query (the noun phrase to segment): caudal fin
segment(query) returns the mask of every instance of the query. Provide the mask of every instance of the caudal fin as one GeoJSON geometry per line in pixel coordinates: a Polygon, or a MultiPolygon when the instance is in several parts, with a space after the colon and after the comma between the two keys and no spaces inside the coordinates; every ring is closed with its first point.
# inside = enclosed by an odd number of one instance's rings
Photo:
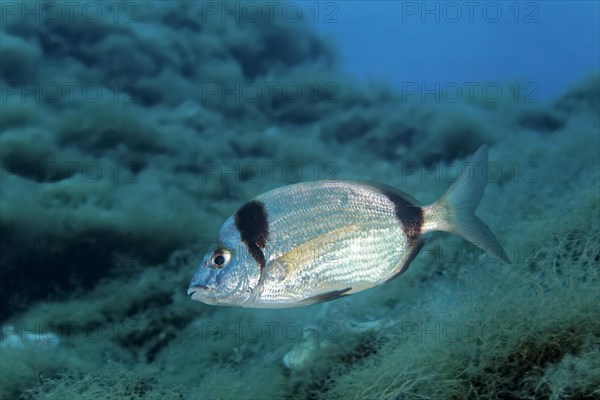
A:
{"type": "Polygon", "coordinates": [[[484,169],[488,160],[488,145],[483,145],[474,154],[471,161],[463,171],[457,181],[453,183],[444,195],[436,202],[424,208],[424,223],[423,232],[438,231],[444,231],[454,233],[469,241],[496,258],[510,264],[511,262],[491,230],[475,213],[483,195],[486,183],[484,169]]]}

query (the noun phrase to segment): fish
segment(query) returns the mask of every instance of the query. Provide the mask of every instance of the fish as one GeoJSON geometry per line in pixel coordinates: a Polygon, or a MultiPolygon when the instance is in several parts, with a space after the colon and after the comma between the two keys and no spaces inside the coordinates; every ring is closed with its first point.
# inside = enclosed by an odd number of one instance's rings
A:
{"type": "Polygon", "coordinates": [[[366,181],[330,180],[297,183],[269,191],[247,202],[223,223],[215,242],[204,256],[192,279],[187,292],[191,299],[211,305],[224,305],[254,308],[288,308],[306,306],[336,299],[381,285],[403,274],[420,251],[431,232],[440,231],[453,233],[474,244],[496,259],[511,264],[510,260],[492,231],[475,213],[484,193],[486,178],[484,170],[488,160],[488,145],[483,145],[475,153],[458,178],[437,201],[429,205],[423,205],[410,195],[390,186],[366,181]]]}

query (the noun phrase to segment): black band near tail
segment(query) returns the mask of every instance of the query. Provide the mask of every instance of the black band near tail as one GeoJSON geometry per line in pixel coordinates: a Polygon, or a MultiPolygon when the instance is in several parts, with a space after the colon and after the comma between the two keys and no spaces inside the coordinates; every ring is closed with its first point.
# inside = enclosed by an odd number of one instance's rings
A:
{"type": "Polygon", "coordinates": [[[394,204],[396,217],[401,224],[408,239],[410,248],[415,246],[420,239],[423,223],[423,209],[419,206],[404,198],[401,193],[398,193],[380,188],[382,194],[383,194],[394,204]]]}

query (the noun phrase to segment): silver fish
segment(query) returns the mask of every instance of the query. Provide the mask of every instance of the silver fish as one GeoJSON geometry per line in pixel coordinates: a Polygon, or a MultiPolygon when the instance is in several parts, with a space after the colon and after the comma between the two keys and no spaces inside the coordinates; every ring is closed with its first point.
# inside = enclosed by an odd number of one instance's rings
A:
{"type": "Polygon", "coordinates": [[[357,181],[322,181],[293,184],[264,193],[244,205],[223,224],[215,244],[204,257],[193,278],[187,292],[191,299],[214,305],[232,305],[256,308],[282,308],[304,306],[338,298],[380,285],[404,273],[421,248],[428,233],[435,231],[452,232],[471,242],[498,259],[510,263],[509,259],[492,232],[474,213],[483,195],[486,182],[483,170],[487,162],[488,146],[482,146],[477,150],[468,166],[440,199],[431,205],[423,206],[409,195],[389,186],[357,181]]]}

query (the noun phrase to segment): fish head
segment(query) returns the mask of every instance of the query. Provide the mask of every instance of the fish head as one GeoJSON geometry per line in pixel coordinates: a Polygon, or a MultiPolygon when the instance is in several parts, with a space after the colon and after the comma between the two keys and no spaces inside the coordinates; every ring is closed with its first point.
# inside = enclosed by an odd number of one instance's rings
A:
{"type": "Polygon", "coordinates": [[[187,294],[194,300],[213,305],[242,305],[249,300],[253,290],[258,284],[261,271],[260,266],[251,255],[247,247],[242,241],[240,233],[235,226],[233,218],[229,218],[221,228],[218,239],[204,256],[188,288],[187,294]]]}

